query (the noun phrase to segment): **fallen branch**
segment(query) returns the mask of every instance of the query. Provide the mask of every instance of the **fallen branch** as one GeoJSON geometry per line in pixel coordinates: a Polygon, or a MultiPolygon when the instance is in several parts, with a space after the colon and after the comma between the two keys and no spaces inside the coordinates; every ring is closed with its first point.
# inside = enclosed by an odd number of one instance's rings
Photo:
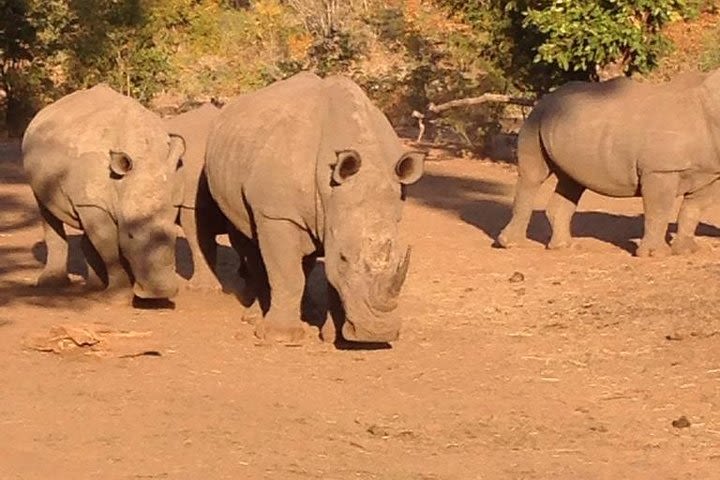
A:
{"type": "Polygon", "coordinates": [[[532,106],[536,103],[534,100],[527,98],[510,96],[505,94],[486,93],[478,97],[472,97],[454,100],[437,105],[431,103],[428,107],[428,111],[438,114],[450,109],[454,108],[481,104],[489,102],[502,103],[508,103],[523,106],[532,106]]]}
{"type": "Polygon", "coordinates": [[[412,117],[418,119],[419,133],[416,142],[421,141],[425,131],[425,120],[430,117],[438,115],[446,111],[454,108],[478,105],[490,102],[499,103],[508,103],[521,106],[531,107],[535,105],[535,100],[529,98],[517,97],[504,94],[486,93],[477,97],[471,97],[449,101],[438,105],[430,103],[426,113],[422,113],[417,111],[412,111],[412,117]]]}

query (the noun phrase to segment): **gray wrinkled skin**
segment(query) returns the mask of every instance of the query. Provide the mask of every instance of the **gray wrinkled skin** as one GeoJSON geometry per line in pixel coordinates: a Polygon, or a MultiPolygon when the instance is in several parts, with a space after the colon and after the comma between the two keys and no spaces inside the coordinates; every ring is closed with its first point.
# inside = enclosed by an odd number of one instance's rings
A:
{"type": "MultiPolygon", "coordinates": [[[[330,297],[341,301],[332,309],[345,315],[341,333],[349,341],[393,341],[399,336],[400,320],[393,310],[408,267],[409,250],[397,240],[402,207],[401,185],[417,181],[422,174],[424,155],[404,151],[391,125],[356,84],[343,77],[320,78],[310,73],[301,73],[289,79],[236,99],[223,108],[207,143],[206,168],[210,192],[237,231],[230,238],[245,261],[249,277],[255,281],[257,295],[267,314],[256,326],[256,335],[283,341],[295,341],[304,335],[299,311],[306,278],[315,257],[324,254],[326,275],[332,287],[330,297]]],[[[325,328],[322,335],[328,340],[337,333],[325,328]]]]}
{"type": "Polygon", "coordinates": [[[645,232],[636,254],[640,256],[662,256],[671,253],[681,254],[697,250],[694,235],[702,213],[720,194],[720,71],[709,74],[690,73],[680,76],[667,83],[658,85],[636,82],[623,78],[597,84],[572,82],[543,97],[521,129],[518,147],[518,179],[511,220],[497,239],[502,246],[509,247],[524,243],[536,192],[552,172],[558,176],[558,184],[547,208],[547,214],[552,227],[552,237],[548,248],[563,248],[571,244],[570,221],[585,188],[613,197],[642,196],[645,210],[645,232]],[[666,243],[667,224],[677,196],[684,196],[678,219],[678,232],[670,248],[666,243]]]}
{"type": "Polygon", "coordinates": [[[210,195],[204,170],[206,144],[212,123],[220,113],[220,109],[209,103],[182,114],[163,120],[167,131],[185,138],[186,150],[182,158],[184,183],[183,198],[180,207],[179,220],[191,250],[193,263],[193,274],[188,285],[192,288],[215,289],[221,287],[215,272],[217,256],[217,245],[215,238],[218,234],[227,233],[227,221],[210,195]]]}
{"type": "Polygon", "coordinates": [[[29,125],[22,142],[23,164],[40,209],[48,252],[47,263],[37,282],[42,286],[58,286],[68,282],[66,265],[67,245],[63,223],[83,230],[83,250],[89,265],[88,284],[115,292],[132,283],[134,294],[141,298],[171,298],[178,290],[174,258],[177,206],[182,195],[182,186],[178,181],[179,158],[185,149],[182,138],[169,136],[159,118],[134,100],[124,96],[102,84],[67,96],[40,111],[29,125]]]}

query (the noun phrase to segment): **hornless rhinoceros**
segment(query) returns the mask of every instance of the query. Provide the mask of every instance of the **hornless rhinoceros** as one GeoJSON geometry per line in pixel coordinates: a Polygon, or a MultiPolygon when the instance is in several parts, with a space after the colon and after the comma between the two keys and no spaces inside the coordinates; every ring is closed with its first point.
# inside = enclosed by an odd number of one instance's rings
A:
{"type": "MultiPolygon", "coordinates": [[[[398,138],[387,119],[352,80],[341,77],[320,78],[310,73],[301,74],[236,99],[224,107],[209,137],[206,158],[206,169],[211,194],[237,231],[233,244],[247,263],[248,274],[257,286],[258,298],[266,315],[256,324],[256,336],[282,341],[297,341],[303,334],[300,305],[307,274],[316,256],[324,254],[326,275],[331,285],[331,299],[341,300],[344,320],[340,331],[347,341],[393,341],[399,336],[400,320],[391,313],[397,306],[397,298],[408,268],[409,250],[402,247],[397,237],[403,199],[402,186],[418,181],[423,172],[424,153],[404,151],[398,138]]],[[[323,338],[331,341],[339,339],[339,332],[323,329],[323,338]]]]}
{"type": "Polygon", "coordinates": [[[180,158],[185,148],[182,137],[168,135],[160,119],[137,102],[102,84],[66,96],[40,111],[27,128],[22,144],[24,167],[40,209],[47,248],[47,263],[37,282],[42,286],[56,286],[68,283],[66,263],[68,249],[63,223],[83,230],[82,245],[88,265],[88,286],[105,287],[117,293],[119,288],[133,283],[133,291],[139,298],[170,298],[176,294],[178,286],[175,270],[175,251],[177,206],[182,194],[182,184],[178,182],[180,158]]]}
{"type": "Polygon", "coordinates": [[[184,138],[186,145],[186,150],[183,159],[184,194],[180,207],[179,220],[191,250],[193,263],[193,274],[189,282],[190,287],[205,288],[218,287],[219,283],[214,273],[217,254],[217,246],[214,236],[227,232],[226,220],[210,195],[204,170],[206,144],[212,123],[221,110],[209,102],[195,109],[164,120],[167,130],[184,138]]]}
{"type": "Polygon", "coordinates": [[[501,233],[497,243],[509,248],[524,242],[536,192],[551,173],[557,174],[558,184],[546,210],[553,232],[548,248],[564,248],[571,243],[570,223],[580,197],[586,188],[605,195],[616,197],[642,196],[645,214],[644,236],[636,252],[637,256],[661,256],[672,252],[678,254],[697,250],[694,236],[702,211],[720,196],[720,96],[720,70],[710,74],[687,74],[661,85],[640,83],[624,78],[598,83],[571,82],[542,98],[521,129],[518,147],[518,179],[511,220],[501,233]],[[678,231],[670,249],[666,242],[667,226],[676,196],[684,196],[678,219],[678,231]]]}

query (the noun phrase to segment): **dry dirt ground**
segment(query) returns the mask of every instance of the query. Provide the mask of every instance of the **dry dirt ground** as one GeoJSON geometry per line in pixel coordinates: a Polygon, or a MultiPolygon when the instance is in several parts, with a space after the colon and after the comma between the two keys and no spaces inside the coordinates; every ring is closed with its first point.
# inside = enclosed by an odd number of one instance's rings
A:
{"type": "MultiPolygon", "coordinates": [[[[720,264],[720,206],[708,215],[700,231],[705,251],[685,258],[637,259],[631,253],[642,228],[639,202],[586,195],[574,223],[578,247],[557,253],[541,247],[509,251],[492,248],[492,239],[507,220],[515,176],[513,167],[474,160],[435,156],[423,181],[411,189],[403,229],[414,245],[414,254],[400,307],[406,320],[401,339],[390,348],[367,350],[339,349],[316,341],[300,347],[258,345],[234,295],[183,290],[174,309],[152,310],[107,305],[75,288],[60,297],[31,288],[44,254],[35,207],[20,170],[16,144],[5,144],[0,153],[0,479],[436,479],[718,479],[720,463],[720,319],[718,315],[720,264]],[[28,348],[28,339],[57,325],[97,324],[145,336],[126,341],[151,346],[157,355],[127,356],[42,353],[28,348]]],[[[533,218],[532,238],[544,242],[549,231],[542,212],[533,218]]],[[[542,208],[551,188],[546,187],[537,205],[542,208]]],[[[225,251],[226,269],[234,258],[225,251]]]]}

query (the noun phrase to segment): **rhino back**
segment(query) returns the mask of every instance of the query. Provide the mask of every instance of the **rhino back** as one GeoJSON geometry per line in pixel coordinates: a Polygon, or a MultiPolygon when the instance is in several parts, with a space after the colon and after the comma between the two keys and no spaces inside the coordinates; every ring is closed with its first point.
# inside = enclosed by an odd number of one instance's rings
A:
{"type": "Polygon", "coordinates": [[[325,79],[325,86],[330,104],[327,122],[332,129],[332,135],[326,135],[322,141],[331,142],[333,149],[341,149],[352,148],[363,153],[364,168],[369,167],[377,169],[384,174],[392,174],[395,164],[404,151],[395,131],[386,116],[374,104],[360,87],[347,77],[339,76],[332,76],[325,79]]]}
{"type": "Polygon", "coordinates": [[[76,92],[63,98],[40,111],[30,124],[24,136],[22,146],[24,166],[36,195],[51,208],[54,201],[93,204],[109,208],[111,190],[107,188],[110,181],[108,166],[110,150],[124,152],[134,159],[140,159],[149,164],[143,167],[150,171],[156,166],[151,163],[163,160],[147,154],[150,147],[167,150],[168,137],[159,118],[135,101],[116,92],[103,84],[89,89],[76,92]]]}
{"type": "Polygon", "coordinates": [[[215,200],[234,225],[247,235],[251,235],[250,214],[246,208],[246,200],[254,211],[270,217],[287,219],[299,224],[312,223],[315,212],[314,172],[319,142],[322,135],[321,123],[326,107],[321,91],[322,81],[313,74],[300,74],[257,91],[238,97],[224,107],[214,124],[207,143],[206,168],[210,190],[215,200]]]}
{"type": "Polygon", "coordinates": [[[118,93],[103,84],[92,88],[76,92],[63,98],[40,111],[29,125],[23,141],[23,150],[29,152],[38,147],[42,147],[46,142],[64,146],[65,151],[73,153],[75,157],[88,153],[99,152],[105,154],[111,149],[124,151],[131,156],[137,157],[143,154],[149,144],[168,139],[165,131],[159,118],[136,101],[118,93]]]}
{"type": "Polygon", "coordinates": [[[164,124],[169,133],[180,135],[184,138],[186,147],[183,159],[184,192],[182,206],[189,208],[195,208],[197,201],[203,201],[197,198],[198,184],[205,161],[206,146],[212,123],[219,115],[220,109],[208,103],[198,108],[164,120],[164,124]]]}
{"type": "Polygon", "coordinates": [[[639,174],[643,171],[658,171],[683,170],[689,168],[692,162],[704,162],[709,153],[700,138],[703,124],[694,93],[699,89],[686,87],[700,82],[689,77],[680,83],[661,85],[638,84],[625,79],[597,84],[574,84],[563,87],[545,98],[538,106],[540,110],[540,133],[544,148],[554,164],[577,181],[592,190],[611,196],[632,196],[638,194],[639,174]]]}

